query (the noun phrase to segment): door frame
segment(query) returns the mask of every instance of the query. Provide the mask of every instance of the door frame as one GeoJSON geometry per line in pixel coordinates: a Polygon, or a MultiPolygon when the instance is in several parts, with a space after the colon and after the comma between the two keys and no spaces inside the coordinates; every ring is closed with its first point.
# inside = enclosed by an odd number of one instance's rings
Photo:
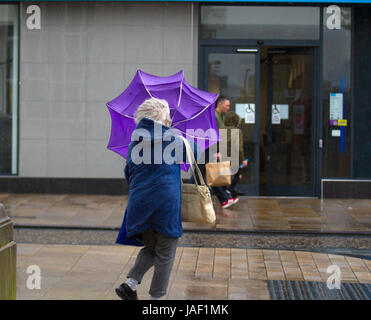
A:
{"type": "Polygon", "coordinates": [[[253,135],[254,153],[254,184],[248,184],[240,185],[240,189],[246,192],[250,195],[259,196],[259,187],[260,183],[259,179],[260,165],[260,157],[259,153],[260,139],[260,73],[260,50],[259,46],[231,46],[227,47],[221,46],[209,46],[204,48],[203,53],[203,62],[200,69],[202,69],[202,77],[198,79],[203,79],[203,89],[207,91],[208,85],[207,81],[208,79],[208,54],[211,53],[234,54],[248,55],[255,55],[255,123],[253,135]],[[256,50],[256,52],[237,52],[238,49],[256,50]]]}
{"type": "MultiPolygon", "coordinates": [[[[256,104],[259,104],[259,112],[256,112],[256,130],[259,130],[253,138],[254,144],[255,157],[259,154],[260,136],[260,50],[262,45],[272,47],[301,48],[313,48],[313,95],[312,128],[312,137],[313,141],[312,146],[312,173],[313,177],[311,195],[299,193],[297,196],[320,197],[320,183],[322,175],[322,149],[319,145],[319,141],[322,137],[322,116],[323,112],[321,103],[322,91],[321,81],[322,77],[322,47],[321,45],[322,39],[316,40],[267,40],[261,45],[257,45],[257,40],[235,40],[231,39],[225,40],[208,40],[200,39],[198,57],[199,55],[198,82],[199,88],[207,91],[207,76],[208,64],[207,55],[211,52],[224,52],[218,50],[235,50],[238,48],[253,48],[258,49],[258,59],[256,59],[256,73],[259,80],[259,86],[256,85],[256,90],[259,89],[259,94],[256,93],[256,104]]],[[[249,196],[259,196],[259,172],[255,172],[260,169],[258,163],[254,171],[255,179],[255,186],[252,188],[240,188],[248,192],[249,196]]]]}
{"type": "MultiPolygon", "coordinates": [[[[317,83],[319,78],[319,63],[318,48],[314,47],[269,47],[268,52],[268,100],[267,129],[268,137],[267,142],[272,139],[272,134],[271,111],[272,101],[273,79],[272,58],[276,53],[269,53],[269,50],[287,50],[289,54],[290,51],[294,53],[309,52],[312,56],[312,95],[311,126],[311,157],[310,161],[311,167],[311,186],[298,186],[294,196],[313,196],[316,194],[317,172],[317,160],[316,147],[318,139],[317,134],[317,115],[319,111],[317,83]]],[[[271,196],[277,196],[283,193],[290,197],[293,192],[294,186],[283,186],[273,185],[272,180],[272,162],[266,162],[267,168],[267,189],[271,196]]],[[[270,143],[267,147],[267,154],[271,156],[272,146],[270,143]]]]}

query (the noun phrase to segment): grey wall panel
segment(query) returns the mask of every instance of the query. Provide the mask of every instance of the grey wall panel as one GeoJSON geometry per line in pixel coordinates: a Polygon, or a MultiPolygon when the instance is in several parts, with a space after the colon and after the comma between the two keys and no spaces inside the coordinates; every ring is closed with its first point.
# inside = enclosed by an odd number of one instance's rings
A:
{"type": "Polygon", "coordinates": [[[34,2],[41,7],[41,30],[27,30],[26,25],[26,9],[29,3],[21,3],[20,8],[21,15],[20,108],[20,177],[111,178],[122,178],[124,159],[106,148],[109,138],[111,122],[105,103],[119,95],[128,85],[138,69],[161,76],[173,74],[184,68],[187,81],[193,85],[197,85],[197,6],[190,3],[177,3],[107,2],[109,3],[61,2],[56,3],[34,2]]]}

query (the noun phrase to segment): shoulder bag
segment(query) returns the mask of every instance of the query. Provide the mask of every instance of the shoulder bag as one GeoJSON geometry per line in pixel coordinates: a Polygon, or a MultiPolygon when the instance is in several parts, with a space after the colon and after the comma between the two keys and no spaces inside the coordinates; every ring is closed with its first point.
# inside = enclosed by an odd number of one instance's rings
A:
{"type": "Polygon", "coordinates": [[[185,221],[203,223],[215,223],[216,219],[215,211],[214,210],[210,193],[208,186],[205,183],[203,177],[195,160],[193,152],[187,140],[183,137],[181,137],[185,145],[187,158],[191,168],[195,184],[187,184],[182,182],[182,195],[181,199],[182,203],[182,220],[185,221]],[[198,185],[195,172],[195,168],[200,182],[198,185]]]}

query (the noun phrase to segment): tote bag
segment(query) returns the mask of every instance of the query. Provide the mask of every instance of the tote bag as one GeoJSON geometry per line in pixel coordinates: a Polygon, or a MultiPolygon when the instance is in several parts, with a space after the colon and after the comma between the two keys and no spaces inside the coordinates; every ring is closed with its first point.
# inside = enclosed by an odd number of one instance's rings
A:
{"type": "Polygon", "coordinates": [[[188,184],[182,182],[182,220],[185,221],[201,223],[215,223],[216,217],[212,202],[211,195],[208,187],[205,183],[203,177],[195,160],[193,152],[187,140],[183,136],[182,138],[185,145],[187,158],[195,183],[196,184],[188,184]],[[198,184],[196,177],[195,168],[196,170],[200,184],[198,184]]]}
{"type": "Polygon", "coordinates": [[[227,186],[231,184],[231,166],[230,161],[222,161],[224,162],[208,163],[206,165],[206,182],[208,186],[212,187],[223,186],[227,186]]]}

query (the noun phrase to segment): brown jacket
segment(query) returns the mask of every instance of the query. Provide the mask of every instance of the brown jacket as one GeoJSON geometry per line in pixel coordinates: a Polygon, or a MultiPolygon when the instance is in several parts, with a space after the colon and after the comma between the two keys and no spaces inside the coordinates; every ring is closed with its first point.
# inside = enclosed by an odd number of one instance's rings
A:
{"type": "Polygon", "coordinates": [[[232,111],[231,111],[226,114],[226,115],[223,129],[227,129],[227,152],[229,157],[231,154],[231,129],[238,129],[239,131],[239,162],[242,163],[246,158],[244,151],[243,135],[242,131],[238,126],[241,120],[241,119],[238,114],[232,111]]]}

